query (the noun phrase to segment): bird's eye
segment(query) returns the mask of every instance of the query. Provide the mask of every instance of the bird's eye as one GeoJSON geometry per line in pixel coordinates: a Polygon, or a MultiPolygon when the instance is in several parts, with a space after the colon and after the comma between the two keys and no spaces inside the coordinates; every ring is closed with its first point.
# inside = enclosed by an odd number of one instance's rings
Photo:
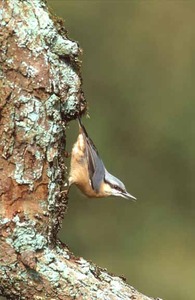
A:
{"type": "Polygon", "coordinates": [[[119,191],[122,191],[120,187],[116,185],[113,185],[113,188],[119,191]]]}

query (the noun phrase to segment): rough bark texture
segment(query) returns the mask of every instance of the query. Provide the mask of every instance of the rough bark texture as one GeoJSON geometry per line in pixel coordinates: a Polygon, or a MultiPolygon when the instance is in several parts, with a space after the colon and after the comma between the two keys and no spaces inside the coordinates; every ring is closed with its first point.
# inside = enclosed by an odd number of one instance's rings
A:
{"type": "Polygon", "coordinates": [[[114,276],[81,258],[75,258],[65,245],[61,244],[56,238],[67,204],[65,189],[66,182],[65,145],[65,129],[66,123],[85,111],[86,105],[82,92],[78,57],[80,50],[77,43],[68,39],[61,21],[50,15],[44,1],[38,0],[0,0],[0,7],[0,123],[0,294],[10,299],[139,299],[145,300],[150,298],[139,293],[122,279],[114,276]]]}

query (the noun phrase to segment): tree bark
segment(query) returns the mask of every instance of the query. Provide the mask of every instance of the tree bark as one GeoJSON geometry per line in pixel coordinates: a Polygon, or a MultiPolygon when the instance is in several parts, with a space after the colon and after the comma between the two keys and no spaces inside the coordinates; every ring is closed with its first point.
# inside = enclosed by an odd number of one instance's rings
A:
{"type": "Polygon", "coordinates": [[[0,0],[0,7],[0,101],[0,294],[10,299],[138,299],[143,300],[152,299],[143,295],[127,284],[124,279],[111,275],[102,269],[80,257],[76,257],[56,238],[67,207],[67,198],[66,194],[67,178],[65,155],[65,131],[67,122],[76,118],[78,114],[83,114],[86,109],[86,104],[81,87],[80,64],[78,57],[80,53],[79,45],[67,37],[62,21],[50,14],[44,0],[0,0]]]}

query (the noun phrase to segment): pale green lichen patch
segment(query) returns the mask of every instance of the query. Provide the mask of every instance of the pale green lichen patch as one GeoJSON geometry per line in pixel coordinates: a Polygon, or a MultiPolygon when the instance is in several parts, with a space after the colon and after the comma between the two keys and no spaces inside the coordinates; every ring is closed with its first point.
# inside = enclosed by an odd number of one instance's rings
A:
{"type": "Polygon", "coordinates": [[[18,216],[17,216],[11,221],[15,222],[16,226],[14,230],[13,229],[13,234],[7,238],[7,242],[14,247],[15,250],[19,253],[23,252],[27,250],[32,251],[42,250],[47,243],[47,241],[45,237],[39,233],[38,233],[34,227],[36,223],[32,221],[21,222],[18,216]]]}
{"type": "Polygon", "coordinates": [[[15,100],[15,104],[17,104],[18,100],[20,103],[27,103],[31,100],[32,96],[33,95],[27,94],[28,95],[24,94],[26,95],[20,94],[22,95],[18,96],[20,97],[15,100]]]}
{"type": "Polygon", "coordinates": [[[13,16],[20,14],[21,22],[14,23],[15,17],[10,22],[14,22],[13,26],[15,30],[15,34],[17,35],[18,43],[20,47],[27,47],[31,50],[39,53],[45,49],[47,44],[51,44],[54,52],[60,55],[79,55],[79,48],[76,42],[71,41],[59,35],[59,34],[47,12],[44,8],[41,1],[36,1],[38,5],[33,5],[33,2],[29,1],[20,1],[16,2],[15,0],[10,0],[9,4],[12,9],[13,16]],[[37,36],[41,37],[39,46],[37,49],[37,36]],[[25,6],[25,9],[21,9],[21,6],[25,6]],[[22,21],[25,20],[25,22],[22,21]]]}
{"type": "Polygon", "coordinates": [[[86,279],[86,276],[83,272],[72,269],[70,265],[63,260],[62,259],[61,255],[59,255],[55,252],[51,250],[50,251],[46,248],[44,251],[44,256],[43,261],[39,262],[38,262],[37,266],[39,270],[39,272],[45,276],[49,277],[51,281],[58,281],[60,277],[61,281],[62,279],[66,280],[73,285],[80,284],[81,284],[82,280],[86,279]]]}
{"type": "Polygon", "coordinates": [[[28,114],[28,118],[33,122],[36,122],[38,120],[38,116],[34,111],[28,114]]]}
{"type": "Polygon", "coordinates": [[[40,274],[44,275],[50,282],[58,282],[60,278],[60,275],[58,271],[54,271],[51,267],[40,263],[38,263],[37,266],[37,268],[40,274]]]}
{"type": "Polygon", "coordinates": [[[84,274],[88,274],[90,269],[90,263],[85,260],[82,258],[81,258],[76,262],[80,265],[81,269],[81,272],[84,274]]]}
{"type": "Polygon", "coordinates": [[[11,220],[8,218],[1,218],[0,221],[0,225],[4,225],[10,222],[11,220]]]}
{"type": "Polygon", "coordinates": [[[109,283],[110,283],[111,279],[111,276],[105,272],[103,272],[100,274],[100,278],[105,281],[109,283]]]}
{"type": "Polygon", "coordinates": [[[14,178],[16,181],[17,182],[21,184],[28,183],[30,184],[30,180],[24,180],[23,172],[24,170],[24,165],[23,161],[19,162],[17,159],[17,165],[16,163],[15,169],[14,178]]]}
{"type": "MultiPolygon", "coordinates": [[[[43,260],[37,262],[37,268],[39,271],[39,273],[46,277],[48,277],[51,282],[57,282],[60,280],[62,271],[63,272],[66,271],[64,261],[62,263],[58,257],[55,252],[53,252],[47,248],[46,248],[44,252],[43,260]]],[[[67,272],[66,276],[70,275],[67,272]]]]}
{"type": "Polygon", "coordinates": [[[78,46],[76,42],[73,42],[69,40],[66,40],[59,35],[57,35],[56,39],[55,37],[55,42],[53,44],[52,49],[56,54],[61,55],[69,55],[67,54],[77,55],[79,54],[79,50],[78,46]]]}
{"type": "Polygon", "coordinates": [[[57,254],[63,257],[64,258],[69,260],[70,258],[70,256],[69,251],[65,251],[64,247],[63,249],[57,246],[56,245],[56,250],[57,254]]]}
{"type": "Polygon", "coordinates": [[[69,116],[69,118],[74,116],[75,114],[76,109],[77,111],[77,102],[75,100],[75,95],[72,95],[67,99],[69,100],[64,103],[64,111],[67,116],[69,116]]]}
{"type": "Polygon", "coordinates": [[[32,65],[30,65],[23,61],[22,63],[21,61],[20,68],[20,73],[21,71],[23,75],[29,77],[29,78],[31,77],[33,78],[34,76],[35,78],[39,71],[40,70],[38,70],[32,65]]]}
{"type": "Polygon", "coordinates": [[[15,229],[14,231],[13,238],[14,240],[12,244],[16,250],[16,251],[21,252],[26,250],[30,250],[35,251],[43,248],[47,241],[46,240],[41,234],[35,233],[37,232],[32,230],[34,229],[29,227],[27,228],[23,227],[15,229]]]}
{"type": "MultiPolygon", "coordinates": [[[[28,206],[25,201],[31,199],[27,192],[37,191],[36,200],[32,197],[32,201],[36,201],[36,206],[28,205],[36,209],[37,202],[44,216],[49,216],[48,224],[50,232],[58,230],[66,205],[66,198],[62,192],[66,183],[65,150],[65,121],[72,119],[78,114],[81,90],[81,81],[79,71],[78,56],[80,51],[77,43],[68,39],[65,33],[61,35],[63,29],[56,18],[54,23],[42,1],[21,1],[9,0],[0,12],[0,17],[6,22],[2,22],[3,29],[7,34],[8,38],[1,50],[5,58],[5,70],[9,70],[9,85],[12,93],[9,99],[11,106],[9,118],[11,122],[6,122],[4,133],[11,132],[7,139],[3,139],[3,157],[7,159],[10,155],[13,168],[10,176],[14,183],[24,186],[20,189],[27,189],[19,195],[14,203],[15,207],[19,206],[19,211],[25,211],[25,217],[28,217],[28,206]],[[41,185],[44,180],[44,189],[41,185]]],[[[19,231],[15,231],[16,238],[14,246],[18,251],[22,246],[22,242],[26,243],[28,249],[33,239],[41,239],[33,230],[26,231],[21,225],[19,231]],[[25,238],[22,241],[22,234],[25,238]]],[[[37,245],[32,244],[32,248],[36,249],[37,245]]],[[[38,212],[37,216],[42,214],[38,212]]]]}
{"type": "Polygon", "coordinates": [[[60,98],[56,95],[55,94],[51,95],[46,101],[45,104],[47,112],[48,117],[49,116],[52,116],[56,121],[60,121],[61,119],[61,112],[60,114],[61,107],[60,98]]]}
{"type": "MultiPolygon", "coordinates": [[[[47,149],[47,157],[48,161],[53,161],[55,157],[58,157],[58,149],[53,147],[53,144],[63,135],[63,130],[61,126],[56,122],[60,120],[59,102],[59,98],[54,95],[49,98],[46,102],[46,110],[45,108],[40,100],[34,97],[26,97],[22,96],[18,99],[22,104],[22,110],[16,110],[15,117],[18,130],[23,132],[22,139],[33,145],[35,141],[37,145],[43,149],[47,149]],[[52,115],[54,119],[46,121],[47,115],[52,115]],[[52,104],[55,108],[52,112],[52,104]]],[[[16,165],[15,170],[14,177],[17,182],[21,184],[26,184],[33,185],[34,182],[39,179],[42,173],[42,168],[44,157],[40,151],[31,154],[36,157],[37,162],[29,173],[28,169],[28,177],[25,171],[26,169],[24,156],[19,153],[15,154],[15,159],[16,165]]],[[[28,151],[33,152],[32,148],[26,147],[28,151]]]]}

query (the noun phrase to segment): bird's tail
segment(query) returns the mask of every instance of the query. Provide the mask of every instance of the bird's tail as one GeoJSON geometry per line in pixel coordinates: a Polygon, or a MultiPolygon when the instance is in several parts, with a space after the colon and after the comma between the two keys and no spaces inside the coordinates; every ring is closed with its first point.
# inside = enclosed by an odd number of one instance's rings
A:
{"type": "Polygon", "coordinates": [[[80,116],[77,117],[78,121],[80,130],[84,133],[87,138],[88,136],[87,131],[86,130],[83,124],[82,124],[80,116]]]}
{"type": "Polygon", "coordinates": [[[81,120],[80,116],[78,114],[77,118],[79,125],[79,127],[82,127],[83,126],[81,120]]]}
{"type": "Polygon", "coordinates": [[[89,136],[83,124],[82,124],[80,116],[78,116],[77,119],[78,119],[79,127],[81,132],[85,137],[86,141],[88,145],[88,146],[93,148],[97,154],[97,156],[98,154],[99,156],[98,151],[92,140],[89,136]]]}

